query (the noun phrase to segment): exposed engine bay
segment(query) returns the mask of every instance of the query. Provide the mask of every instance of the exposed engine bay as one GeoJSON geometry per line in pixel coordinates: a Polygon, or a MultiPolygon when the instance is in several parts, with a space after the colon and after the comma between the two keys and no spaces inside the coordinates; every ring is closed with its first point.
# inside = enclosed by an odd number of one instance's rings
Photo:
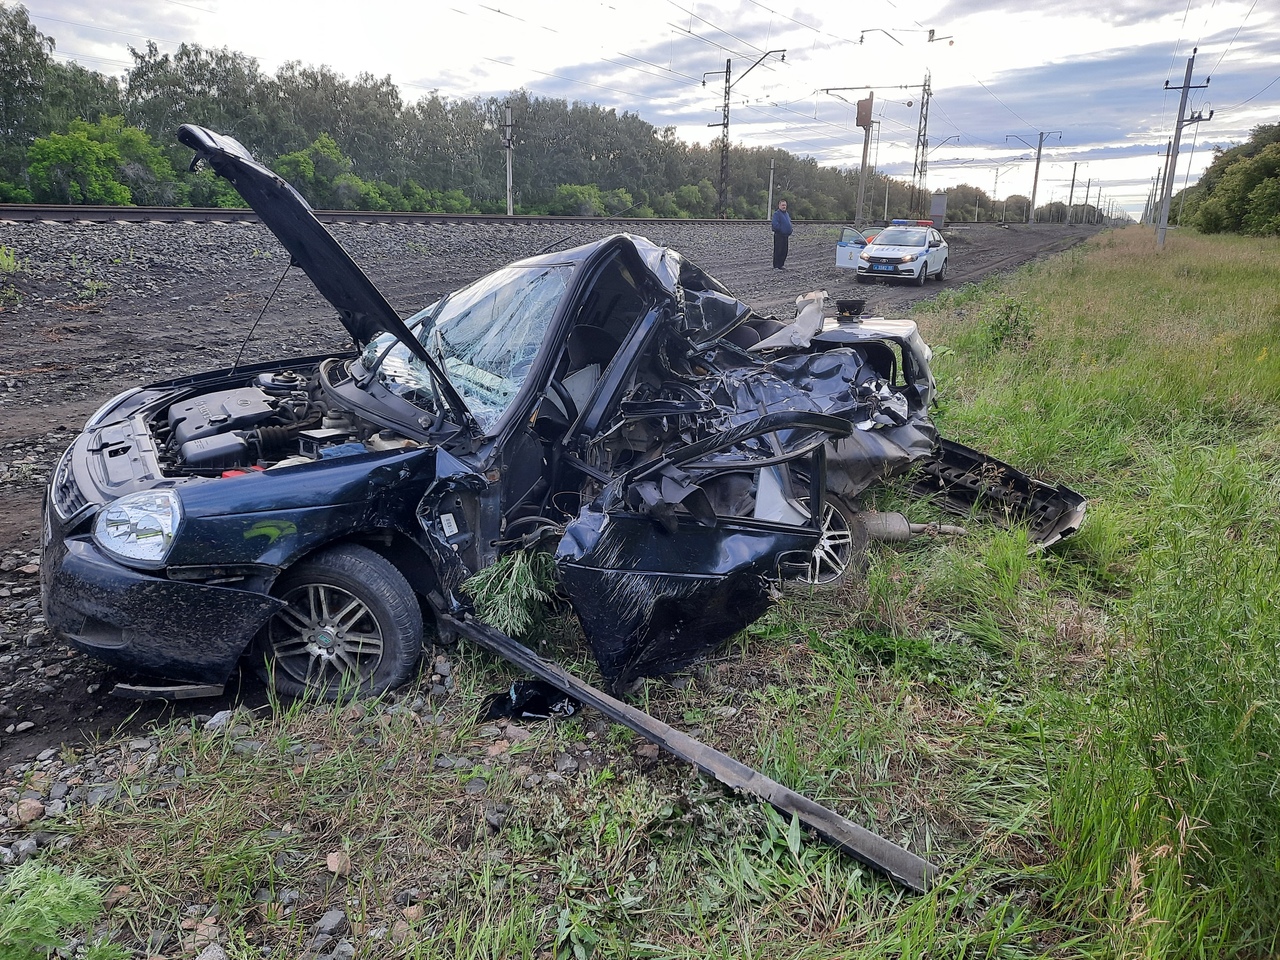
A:
{"type": "Polygon", "coordinates": [[[317,367],[283,370],[258,374],[247,386],[194,395],[155,412],[148,420],[162,473],[167,477],[214,476],[303,464],[327,458],[369,452],[412,448],[422,443],[343,407],[342,397],[317,367]]]}

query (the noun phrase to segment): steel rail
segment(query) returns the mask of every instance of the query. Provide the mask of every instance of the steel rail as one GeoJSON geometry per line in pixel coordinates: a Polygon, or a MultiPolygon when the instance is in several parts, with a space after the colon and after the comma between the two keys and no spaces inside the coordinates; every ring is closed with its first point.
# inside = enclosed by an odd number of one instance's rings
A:
{"type": "MultiPolygon", "coordinates": [[[[29,204],[0,204],[0,222],[259,222],[257,215],[249,208],[218,208],[29,204]]],[[[709,219],[539,216],[529,215],[434,213],[383,211],[313,210],[315,216],[323,223],[394,223],[417,224],[507,223],[573,225],[613,224],[708,225],[760,227],[768,220],[731,220],[709,219]]],[[[804,221],[808,223],[840,224],[845,221],[804,221]]]]}
{"type": "Polygon", "coordinates": [[[939,868],[911,851],[855,823],[727,755],[592,686],[503,633],[469,615],[441,615],[444,625],[642,736],[733,789],[746,792],[774,806],[785,815],[792,816],[847,853],[912,890],[925,892],[935,883],[939,868]]]}

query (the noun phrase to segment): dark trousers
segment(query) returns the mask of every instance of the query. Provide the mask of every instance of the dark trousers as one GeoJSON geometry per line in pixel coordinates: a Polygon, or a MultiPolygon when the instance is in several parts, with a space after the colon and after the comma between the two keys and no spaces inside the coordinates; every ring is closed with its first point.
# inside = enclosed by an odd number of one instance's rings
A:
{"type": "Polygon", "coordinates": [[[773,268],[778,269],[783,268],[789,251],[789,235],[778,232],[773,232],[773,268]]]}

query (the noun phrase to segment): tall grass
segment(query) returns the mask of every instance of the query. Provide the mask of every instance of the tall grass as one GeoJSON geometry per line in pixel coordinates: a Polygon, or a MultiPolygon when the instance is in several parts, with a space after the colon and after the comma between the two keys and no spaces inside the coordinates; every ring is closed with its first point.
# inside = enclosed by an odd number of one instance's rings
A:
{"type": "Polygon", "coordinates": [[[1092,554],[1114,625],[1101,678],[1086,690],[1064,690],[1056,701],[1057,723],[1075,731],[1071,750],[1052,758],[1052,825],[1058,846],[1056,902],[1074,914],[1097,920],[1099,951],[1145,956],[1269,955],[1280,948],[1280,614],[1280,476],[1280,365],[1274,352],[1280,327],[1280,245],[1267,241],[1177,235],[1159,256],[1147,231],[1133,229],[1105,236],[1078,253],[1014,278],[998,296],[961,310],[945,303],[923,322],[935,342],[954,342],[954,352],[940,359],[942,383],[958,382],[961,401],[946,405],[944,431],[973,437],[1024,462],[1049,464],[1088,486],[1094,501],[1086,535],[1071,550],[1092,554]],[[1032,319],[1023,336],[997,343],[994,335],[1008,329],[1009,299],[1032,319]]]}

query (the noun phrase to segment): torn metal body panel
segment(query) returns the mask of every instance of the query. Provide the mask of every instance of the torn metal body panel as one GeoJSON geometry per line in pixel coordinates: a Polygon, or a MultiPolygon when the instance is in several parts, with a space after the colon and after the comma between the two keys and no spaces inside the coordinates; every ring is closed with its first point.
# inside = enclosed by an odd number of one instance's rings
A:
{"type": "Polygon", "coordinates": [[[661,721],[593,687],[509,637],[483,623],[467,617],[448,618],[453,629],[580,702],[594,708],[733,789],[741,790],[770,804],[786,816],[793,816],[853,857],[912,890],[926,892],[938,874],[936,867],[916,854],[852,822],[846,818],[661,721]]]}
{"type": "Polygon", "coordinates": [[[639,677],[673,672],[701,658],[764,613],[771,602],[771,585],[779,581],[779,562],[803,563],[817,544],[818,530],[767,525],[747,519],[723,520],[710,529],[682,516],[671,531],[647,517],[624,514],[613,515],[588,508],[567,528],[556,555],[561,581],[605,678],[617,689],[639,677]]]}
{"type": "Polygon", "coordinates": [[[355,348],[332,356],[296,358],[188,376],[129,391],[102,405],[62,457],[47,487],[42,568],[46,621],[61,638],[128,671],[194,684],[221,685],[242,656],[285,693],[327,696],[385,691],[411,678],[426,633],[466,606],[464,581],[516,548],[555,549],[564,587],[610,684],[679,669],[763,613],[781,580],[793,575],[821,582],[844,575],[874,524],[861,524],[859,498],[878,483],[924,463],[953,506],[1017,500],[1038,537],[1057,540],[1078,525],[1084,502],[1064,491],[1047,498],[1031,478],[990,484],[994,461],[960,463],[958,448],[940,444],[928,413],[935,391],[928,348],[911,320],[827,315],[824,291],[801,295],[796,318],[762,317],[677,251],[625,234],[518,260],[402,318],[289,185],[227,136],[184,125],[178,138],[236,187],[334,307],[355,348]]]}

